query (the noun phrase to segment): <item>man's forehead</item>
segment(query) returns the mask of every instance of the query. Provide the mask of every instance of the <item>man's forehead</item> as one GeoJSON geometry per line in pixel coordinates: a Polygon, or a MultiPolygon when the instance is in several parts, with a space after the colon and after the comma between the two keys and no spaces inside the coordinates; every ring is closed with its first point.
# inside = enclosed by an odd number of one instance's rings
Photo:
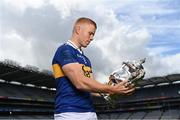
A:
{"type": "Polygon", "coordinates": [[[89,22],[80,22],[82,23],[77,23],[76,26],[94,26],[95,28],[95,25],[89,22]]]}
{"type": "Polygon", "coordinates": [[[83,24],[85,25],[80,25],[81,28],[86,29],[93,31],[97,30],[96,29],[94,25],[92,24],[83,24]]]}

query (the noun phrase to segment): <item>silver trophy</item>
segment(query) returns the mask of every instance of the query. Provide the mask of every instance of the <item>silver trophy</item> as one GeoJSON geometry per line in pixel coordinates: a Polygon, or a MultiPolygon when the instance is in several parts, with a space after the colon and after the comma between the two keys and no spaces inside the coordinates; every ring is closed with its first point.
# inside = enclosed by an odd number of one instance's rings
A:
{"type": "MultiPolygon", "coordinates": [[[[142,59],[138,61],[131,61],[133,62],[126,61],[128,62],[123,62],[121,67],[118,69],[114,71],[110,74],[108,85],[115,85],[119,82],[123,81],[124,80],[128,80],[129,84],[133,84],[136,85],[137,81],[141,80],[143,79],[145,75],[145,71],[143,65],[141,64],[145,63],[145,59],[146,61],[145,57],[144,59],[142,59]]],[[[100,95],[108,102],[112,103],[114,99],[118,97],[118,95],[112,95],[101,93],[100,95]]]]}

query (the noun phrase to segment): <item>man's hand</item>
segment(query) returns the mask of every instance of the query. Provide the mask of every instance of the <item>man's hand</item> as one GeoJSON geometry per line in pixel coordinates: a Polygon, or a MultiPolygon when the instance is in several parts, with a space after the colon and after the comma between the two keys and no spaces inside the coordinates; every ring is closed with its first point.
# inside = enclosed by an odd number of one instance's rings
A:
{"type": "Polygon", "coordinates": [[[115,94],[125,95],[131,93],[135,90],[135,86],[132,84],[131,84],[126,80],[119,82],[116,84],[114,85],[116,86],[114,86],[116,90],[115,89],[116,93],[115,94]]]}

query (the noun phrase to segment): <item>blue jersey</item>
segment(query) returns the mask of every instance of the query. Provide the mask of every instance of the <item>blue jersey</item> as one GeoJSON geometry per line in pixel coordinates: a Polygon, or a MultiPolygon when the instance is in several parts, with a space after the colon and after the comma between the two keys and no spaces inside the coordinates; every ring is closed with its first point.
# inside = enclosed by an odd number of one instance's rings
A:
{"type": "Polygon", "coordinates": [[[82,53],[81,53],[76,49],[72,46],[66,43],[65,43],[58,48],[53,59],[52,64],[53,68],[54,76],[56,80],[56,89],[55,108],[55,112],[56,114],[66,112],[94,112],[93,104],[92,101],[91,96],[89,92],[81,91],[77,89],[76,88],[71,82],[65,74],[63,73],[62,68],[65,65],[71,63],[78,63],[82,65],[82,69],[86,77],[90,77],[90,73],[92,72],[91,68],[91,64],[89,59],[82,53]]]}

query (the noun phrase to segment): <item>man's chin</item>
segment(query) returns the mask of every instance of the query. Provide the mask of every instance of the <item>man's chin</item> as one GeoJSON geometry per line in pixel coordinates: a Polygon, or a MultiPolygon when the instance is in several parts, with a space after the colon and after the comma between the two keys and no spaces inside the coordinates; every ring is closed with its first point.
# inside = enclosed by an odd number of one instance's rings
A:
{"type": "Polygon", "coordinates": [[[84,45],[81,47],[85,48],[89,45],[84,45]]]}
{"type": "Polygon", "coordinates": [[[83,48],[87,48],[87,46],[83,46],[83,48]]]}

